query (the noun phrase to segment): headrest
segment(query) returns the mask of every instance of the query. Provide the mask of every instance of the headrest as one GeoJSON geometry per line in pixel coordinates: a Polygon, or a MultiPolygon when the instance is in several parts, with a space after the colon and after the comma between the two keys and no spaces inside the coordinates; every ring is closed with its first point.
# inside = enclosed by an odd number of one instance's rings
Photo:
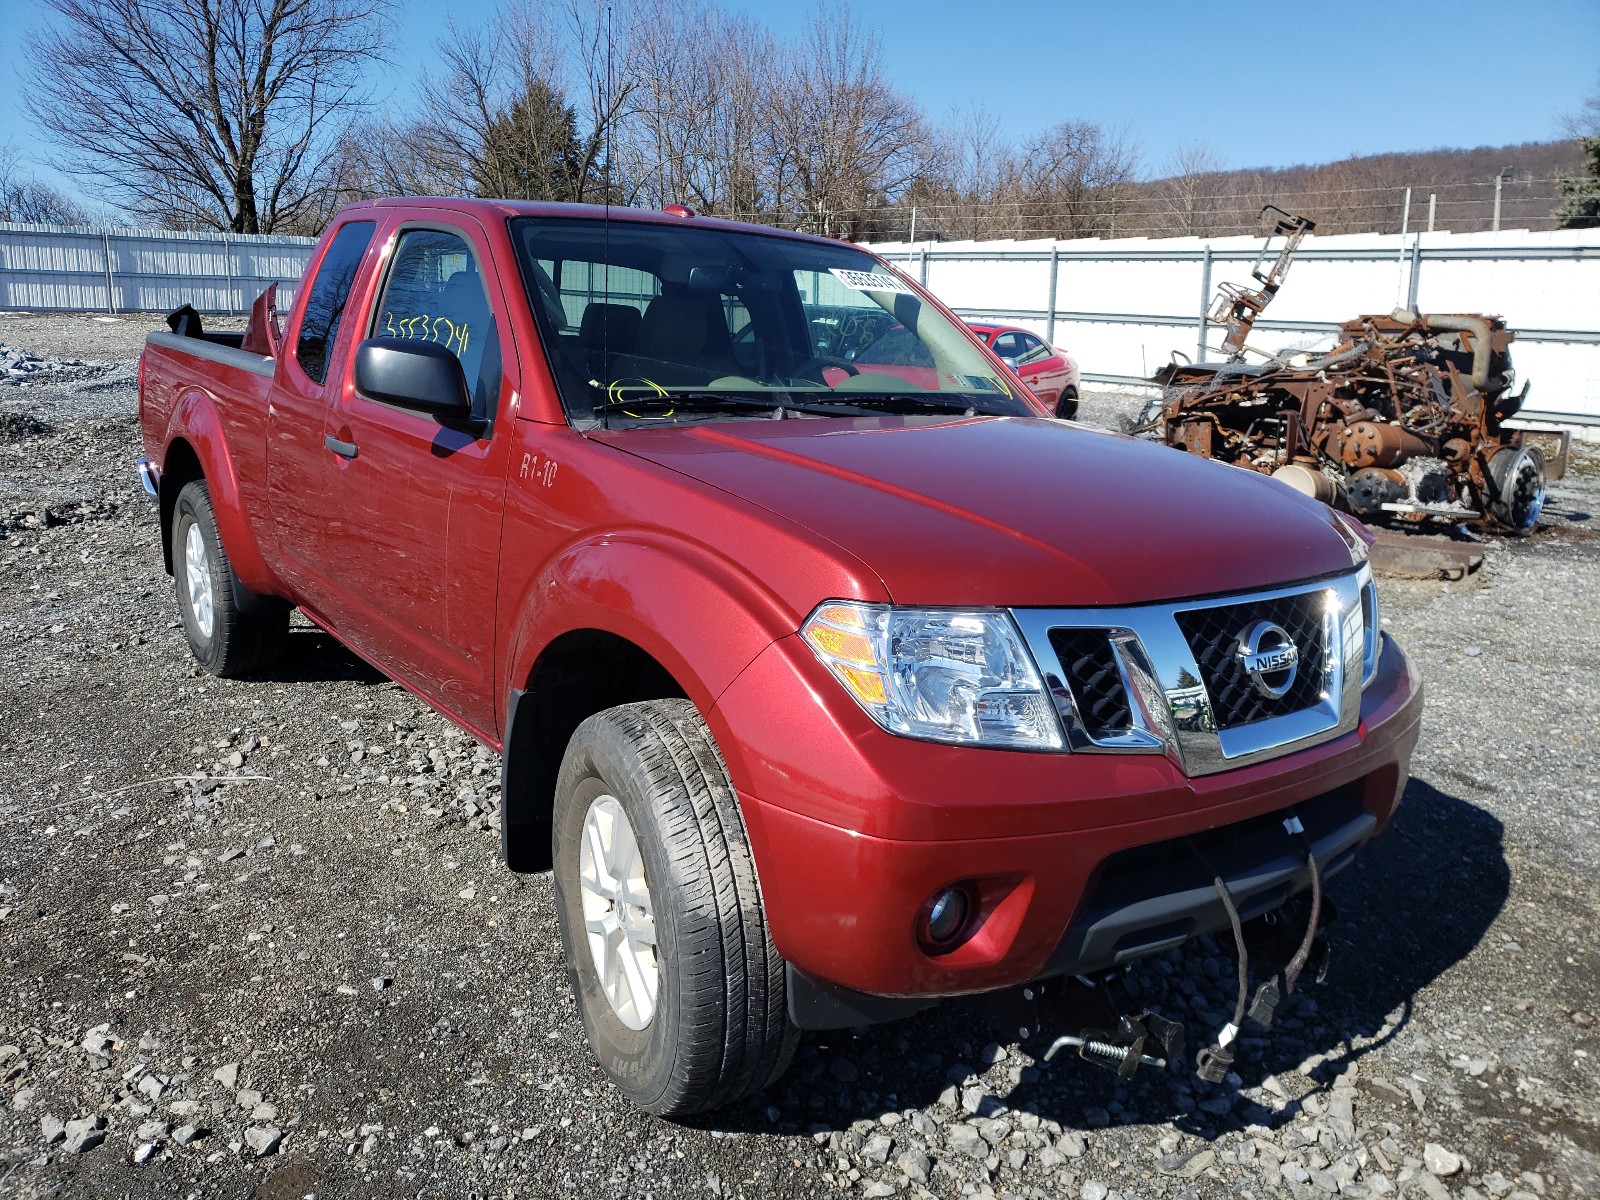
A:
{"type": "Polygon", "coordinates": [[[640,353],[670,361],[696,357],[704,352],[707,336],[707,321],[704,306],[690,297],[663,294],[650,302],[643,317],[640,334],[640,353]]]}
{"type": "Polygon", "coordinates": [[[596,302],[586,305],[580,327],[580,343],[585,349],[624,352],[630,351],[638,339],[642,319],[639,310],[629,305],[596,302]]]}

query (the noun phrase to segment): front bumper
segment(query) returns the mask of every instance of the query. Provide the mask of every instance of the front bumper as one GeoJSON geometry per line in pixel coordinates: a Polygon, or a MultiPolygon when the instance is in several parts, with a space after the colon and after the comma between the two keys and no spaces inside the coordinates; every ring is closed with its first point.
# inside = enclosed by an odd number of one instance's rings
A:
{"type": "Polygon", "coordinates": [[[1358,728],[1320,746],[1205,777],[1187,778],[1165,757],[1043,754],[940,746],[891,737],[876,729],[847,699],[835,706],[810,652],[791,653],[781,641],[756,661],[722,697],[711,720],[739,790],[774,942],[802,978],[843,993],[918,1002],[1009,987],[1042,977],[1114,965],[1218,928],[1219,903],[1196,880],[1195,867],[1161,861],[1159,847],[1183,838],[1210,841],[1248,916],[1275,906],[1308,884],[1309,871],[1284,834],[1273,840],[1267,819],[1291,807],[1301,814],[1323,870],[1340,869],[1363,842],[1387,824],[1402,792],[1420,725],[1421,683],[1396,645],[1386,645],[1377,676],[1362,695],[1358,728]],[[924,953],[914,934],[917,912],[935,891],[956,881],[969,881],[980,897],[978,930],[954,950],[936,957],[924,953]],[[775,716],[770,697],[797,685],[815,701],[775,716]]]}

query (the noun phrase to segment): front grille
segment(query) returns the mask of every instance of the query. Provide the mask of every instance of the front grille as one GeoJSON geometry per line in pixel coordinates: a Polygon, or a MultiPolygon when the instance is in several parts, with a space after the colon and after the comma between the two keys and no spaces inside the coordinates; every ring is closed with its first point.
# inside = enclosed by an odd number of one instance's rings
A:
{"type": "Polygon", "coordinates": [[[1325,652],[1322,627],[1327,594],[1321,589],[1293,595],[1176,612],[1175,618],[1199,666],[1218,728],[1227,729],[1304,710],[1318,703],[1322,693],[1325,652]],[[1269,621],[1283,628],[1299,650],[1298,668],[1292,687],[1281,697],[1273,700],[1257,691],[1236,654],[1240,636],[1258,621],[1269,621]]]}
{"type": "Polygon", "coordinates": [[[1058,628],[1050,631],[1050,640],[1087,733],[1097,739],[1126,732],[1133,724],[1129,701],[1115,660],[1107,630],[1087,628],[1058,628]]]}

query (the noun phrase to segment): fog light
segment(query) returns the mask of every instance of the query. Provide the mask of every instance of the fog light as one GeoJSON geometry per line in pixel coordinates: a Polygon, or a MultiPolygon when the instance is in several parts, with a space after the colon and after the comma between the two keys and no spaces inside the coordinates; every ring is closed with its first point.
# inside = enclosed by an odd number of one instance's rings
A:
{"type": "Polygon", "coordinates": [[[935,893],[924,909],[922,924],[923,941],[934,950],[949,949],[965,929],[972,908],[965,888],[952,886],[935,893]]]}

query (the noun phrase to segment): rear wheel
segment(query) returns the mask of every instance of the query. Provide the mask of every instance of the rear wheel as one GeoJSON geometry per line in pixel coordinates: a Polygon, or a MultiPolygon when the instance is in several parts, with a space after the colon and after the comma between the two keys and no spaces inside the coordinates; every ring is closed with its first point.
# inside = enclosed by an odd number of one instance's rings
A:
{"type": "Polygon", "coordinates": [[[1075,420],[1079,409],[1079,399],[1077,389],[1069,385],[1065,387],[1059,394],[1055,405],[1054,414],[1058,419],[1075,420]]]}
{"type": "Polygon", "coordinates": [[[1493,494],[1488,505],[1489,515],[1518,536],[1526,536],[1536,527],[1545,502],[1547,487],[1543,454],[1536,446],[1515,449],[1505,448],[1496,453],[1489,463],[1489,476],[1493,494]]]}
{"type": "Polygon", "coordinates": [[[635,1104],[660,1116],[681,1116],[725,1105],[762,1089],[788,1067],[800,1033],[788,1020],[784,966],[770,940],[745,830],[725,768],[704,721],[688,700],[671,699],[620,706],[589,717],[573,734],[560,770],[555,799],[553,854],[558,917],[570,976],[588,1039],[603,1069],[635,1104]]]}
{"type": "Polygon", "coordinates": [[[289,617],[288,606],[261,603],[258,611],[246,611],[240,606],[247,593],[234,574],[220,536],[206,483],[197,479],[184,486],[176,501],[171,529],[171,545],[176,591],[185,637],[196,660],[211,674],[224,678],[244,677],[266,668],[281,655],[286,641],[289,617]]]}

